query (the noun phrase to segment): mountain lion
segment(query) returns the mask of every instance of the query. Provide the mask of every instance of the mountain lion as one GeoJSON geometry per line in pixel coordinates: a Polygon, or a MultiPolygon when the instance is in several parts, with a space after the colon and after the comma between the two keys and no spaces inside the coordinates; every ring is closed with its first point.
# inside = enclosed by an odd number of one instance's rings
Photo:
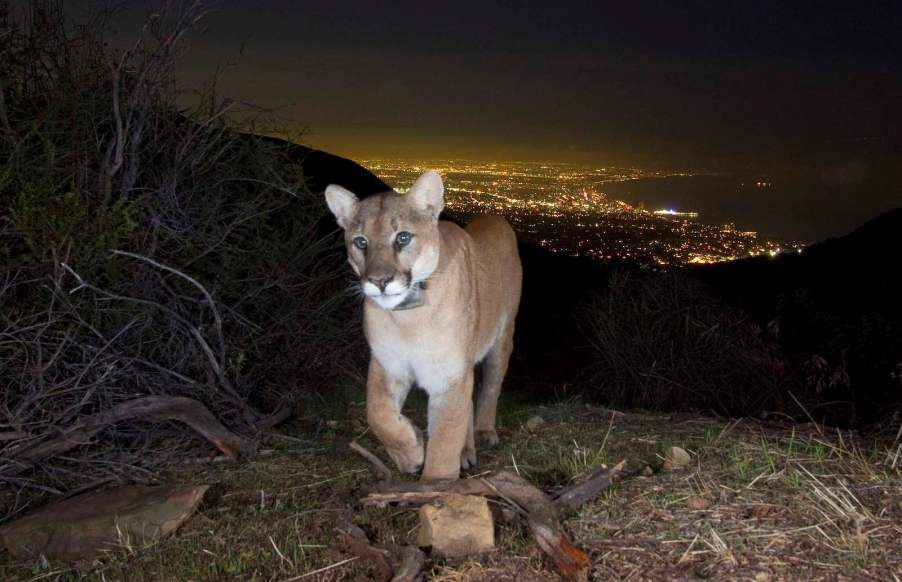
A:
{"type": "Polygon", "coordinates": [[[422,480],[453,478],[476,462],[473,403],[474,365],[484,361],[483,380],[475,411],[475,434],[492,445],[498,442],[495,426],[497,401],[513,345],[514,322],[521,294],[522,272],[514,231],[502,217],[489,215],[476,218],[465,229],[437,218],[443,208],[444,187],[440,175],[431,170],[419,177],[406,195],[391,191],[359,200],[352,192],[333,184],[325,190],[327,204],[345,233],[348,258],[365,296],[364,329],[371,351],[367,383],[367,421],[400,470],[416,474],[422,467],[422,480]],[[416,384],[428,393],[428,446],[424,446],[422,434],[400,411],[412,385],[416,384]]]}

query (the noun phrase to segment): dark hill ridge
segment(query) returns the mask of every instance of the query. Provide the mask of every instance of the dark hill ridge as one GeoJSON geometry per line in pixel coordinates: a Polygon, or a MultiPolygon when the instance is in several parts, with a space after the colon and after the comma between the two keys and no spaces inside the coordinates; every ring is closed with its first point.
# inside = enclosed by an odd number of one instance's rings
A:
{"type": "Polygon", "coordinates": [[[790,363],[796,363],[804,374],[824,377],[817,393],[822,401],[833,403],[833,411],[823,410],[825,418],[856,423],[876,420],[899,407],[902,401],[902,290],[899,253],[902,248],[902,209],[895,209],[882,214],[846,236],[829,239],[813,245],[798,255],[783,256],[772,259],[759,257],[706,267],[697,271],[698,277],[728,301],[751,313],[760,322],[775,321],[779,330],[777,340],[781,352],[790,363]]]}
{"type": "Polygon", "coordinates": [[[261,137],[247,134],[248,138],[256,138],[279,147],[287,161],[300,164],[304,172],[306,186],[311,193],[322,194],[328,185],[334,183],[342,186],[363,197],[392,189],[374,174],[356,162],[324,151],[310,148],[273,137],[261,137]]]}
{"type": "Polygon", "coordinates": [[[851,305],[853,299],[887,301],[898,292],[896,280],[899,276],[900,251],[902,247],[902,207],[884,213],[845,236],[829,239],[812,245],[797,255],[785,255],[774,258],[757,257],[698,268],[699,276],[752,307],[759,305],[791,288],[803,286],[833,298],[837,304],[851,305]]]}

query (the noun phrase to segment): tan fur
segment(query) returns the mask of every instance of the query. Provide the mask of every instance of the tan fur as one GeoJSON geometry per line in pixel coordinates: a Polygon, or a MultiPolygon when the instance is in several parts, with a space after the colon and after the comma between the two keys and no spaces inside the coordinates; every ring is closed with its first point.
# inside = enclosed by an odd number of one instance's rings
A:
{"type": "Polygon", "coordinates": [[[390,192],[360,201],[341,187],[330,186],[326,192],[328,204],[345,230],[349,262],[360,278],[365,295],[364,330],[372,351],[367,383],[367,414],[369,424],[401,471],[416,472],[423,466],[422,479],[454,478],[476,462],[475,435],[496,444],[495,420],[497,401],[513,344],[514,323],[521,292],[522,270],[513,229],[499,216],[479,216],[464,229],[436,218],[442,207],[443,187],[439,175],[427,171],[405,196],[390,192]],[[429,441],[425,446],[420,431],[400,411],[413,383],[429,393],[429,441]],[[473,413],[474,364],[484,360],[483,384],[473,413]],[[393,242],[399,232],[411,232],[411,243],[400,249],[393,242]],[[393,310],[394,305],[405,306],[418,296],[423,304],[409,309],[393,310]],[[355,247],[354,239],[361,235],[369,241],[365,252],[355,247]],[[390,279],[383,291],[373,282],[382,283],[390,279]],[[425,289],[417,292],[419,282],[425,281],[425,289]]]}

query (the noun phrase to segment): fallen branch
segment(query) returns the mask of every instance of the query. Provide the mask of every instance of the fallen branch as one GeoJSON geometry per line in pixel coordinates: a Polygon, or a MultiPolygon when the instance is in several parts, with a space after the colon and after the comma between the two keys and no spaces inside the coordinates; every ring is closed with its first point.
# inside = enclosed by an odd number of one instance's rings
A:
{"type": "Polygon", "coordinates": [[[382,483],[391,483],[393,480],[393,476],[391,470],[375,455],[354,440],[348,446],[354,451],[363,456],[366,460],[370,462],[375,472],[381,479],[382,483]]]}
{"type": "Polygon", "coordinates": [[[603,466],[593,472],[589,477],[578,483],[562,489],[553,494],[552,498],[556,507],[559,512],[574,511],[595,497],[601,490],[610,486],[614,477],[620,473],[625,464],[625,460],[612,467],[603,466]]]}
{"type": "Polygon", "coordinates": [[[265,432],[280,424],[292,416],[294,409],[293,405],[290,402],[286,401],[281,404],[277,410],[270,415],[259,420],[255,424],[255,429],[259,432],[265,432]]]}
{"type": "Polygon", "coordinates": [[[42,440],[23,447],[13,452],[9,464],[0,468],[0,474],[6,476],[19,474],[41,461],[60,455],[72,449],[87,443],[96,435],[112,424],[137,418],[148,420],[175,420],[185,423],[210,442],[226,455],[232,458],[253,455],[256,446],[226,429],[212,413],[197,400],[185,397],[148,396],[119,404],[106,411],[81,418],[72,425],[59,431],[59,436],[42,440]]]}
{"type": "Polygon", "coordinates": [[[557,570],[565,580],[585,580],[589,565],[589,557],[585,552],[573,545],[561,526],[558,514],[560,508],[570,509],[588,501],[602,489],[610,484],[613,477],[619,473],[625,463],[621,462],[613,467],[600,469],[584,481],[559,493],[556,501],[518,475],[505,471],[497,472],[471,479],[440,480],[424,482],[384,483],[375,486],[361,501],[368,505],[385,506],[390,503],[423,504],[448,494],[474,495],[499,498],[507,501],[526,515],[528,526],[540,549],[552,559],[557,570]]]}
{"type": "Polygon", "coordinates": [[[336,530],[351,553],[364,560],[372,563],[375,567],[377,571],[376,579],[382,582],[388,582],[393,577],[393,570],[388,562],[388,551],[384,548],[373,546],[363,531],[355,525],[350,525],[347,530],[336,530]]]}

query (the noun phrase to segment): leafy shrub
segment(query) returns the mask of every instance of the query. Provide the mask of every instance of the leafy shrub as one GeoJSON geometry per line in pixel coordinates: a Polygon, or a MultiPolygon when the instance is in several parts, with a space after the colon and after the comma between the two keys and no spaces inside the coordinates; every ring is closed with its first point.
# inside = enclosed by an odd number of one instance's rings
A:
{"type": "MultiPolygon", "coordinates": [[[[156,456],[139,454],[147,432],[112,427],[98,443],[64,459],[47,459],[23,472],[16,455],[24,444],[47,441],[83,417],[143,395],[189,396],[200,401],[231,429],[252,439],[265,416],[256,409],[272,409],[287,401],[296,401],[338,381],[361,352],[353,298],[345,290],[343,252],[337,238],[318,235],[317,223],[323,212],[320,198],[307,190],[303,171],[291,144],[240,132],[228,122],[235,104],[209,91],[194,110],[180,109],[174,72],[182,40],[202,17],[198,3],[168,3],[152,17],[132,49],[113,55],[96,25],[73,28],[65,24],[59,4],[34,1],[25,19],[17,16],[4,0],[0,2],[0,230],[0,433],[0,483],[62,491],[112,470],[84,459],[150,464],[156,456]]],[[[170,427],[156,434],[185,434],[184,429],[170,427]]]]}
{"type": "Polygon", "coordinates": [[[759,412],[779,397],[786,381],[783,364],[763,331],[739,312],[716,301],[697,281],[680,272],[658,273],[633,272],[629,274],[614,271],[608,291],[598,296],[583,313],[583,329],[595,352],[595,363],[588,372],[593,392],[607,400],[621,405],[654,409],[712,409],[718,413],[735,415],[759,412]]]}

